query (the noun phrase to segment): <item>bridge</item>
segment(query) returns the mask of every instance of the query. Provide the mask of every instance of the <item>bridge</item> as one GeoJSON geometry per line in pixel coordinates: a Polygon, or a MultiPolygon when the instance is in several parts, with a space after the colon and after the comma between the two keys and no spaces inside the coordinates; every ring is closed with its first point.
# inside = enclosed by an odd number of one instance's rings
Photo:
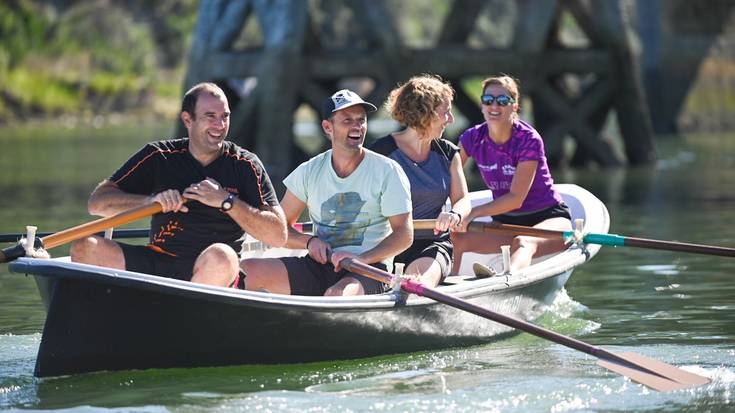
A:
{"type": "Polygon", "coordinates": [[[260,156],[276,183],[309,155],[295,144],[293,128],[297,112],[310,107],[317,114],[324,98],[347,84],[373,103],[382,104],[392,87],[418,73],[435,73],[450,81],[458,92],[454,107],[473,124],[483,121],[478,108],[479,90],[465,90],[466,80],[506,72],[520,80],[526,109],[543,137],[551,164],[596,164],[603,167],[648,163],[655,159],[654,125],[659,133],[675,129],[674,122],[705,53],[700,49],[675,62],[676,21],[707,27],[710,32],[721,30],[733,6],[731,1],[693,2],[686,0],[632,2],[628,0],[456,0],[449,2],[424,2],[430,7],[412,6],[423,14],[405,19],[405,2],[386,0],[298,1],[282,0],[201,1],[185,83],[186,88],[200,81],[215,81],[227,91],[232,111],[231,138],[260,156]],[[613,115],[620,131],[620,140],[604,130],[613,115]],[[688,13],[698,13],[702,23],[687,21],[688,13]],[[422,35],[410,37],[405,34],[411,30],[422,35]]]}

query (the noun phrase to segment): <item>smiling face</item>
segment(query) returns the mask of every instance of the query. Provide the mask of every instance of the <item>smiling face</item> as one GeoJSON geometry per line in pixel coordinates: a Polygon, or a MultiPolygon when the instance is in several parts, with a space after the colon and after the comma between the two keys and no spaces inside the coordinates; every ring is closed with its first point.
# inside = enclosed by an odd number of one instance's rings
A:
{"type": "Polygon", "coordinates": [[[221,152],[223,147],[223,143],[228,134],[230,122],[230,112],[227,100],[223,95],[213,95],[205,91],[200,93],[195,106],[193,115],[186,111],[182,112],[181,117],[188,131],[190,151],[194,157],[202,161],[213,156],[218,156],[221,152]]]}
{"type": "Polygon", "coordinates": [[[350,152],[359,152],[364,142],[367,130],[367,117],[365,109],[360,105],[356,105],[335,112],[329,119],[322,121],[322,126],[325,132],[330,138],[332,142],[332,148],[336,150],[346,150],[350,152]]]}
{"type": "Polygon", "coordinates": [[[454,122],[454,117],[452,113],[452,103],[448,100],[444,100],[435,110],[435,115],[430,123],[428,137],[432,139],[440,139],[448,125],[454,122]]]}
{"type": "Polygon", "coordinates": [[[494,96],[507,95],[515,98],[516,102],[510,104],[506,106],[502,106],[497,103],[497,101],[493,101],[490,105],[481,104],[481,110],[484,118],[488,125],[493,125],[512,124],[515,119],[514,114],[519,110],[518,99],[513,96],[509,90],[498,84],[490,84],[483,90],[483,94],[489,94],[494,96]]]}

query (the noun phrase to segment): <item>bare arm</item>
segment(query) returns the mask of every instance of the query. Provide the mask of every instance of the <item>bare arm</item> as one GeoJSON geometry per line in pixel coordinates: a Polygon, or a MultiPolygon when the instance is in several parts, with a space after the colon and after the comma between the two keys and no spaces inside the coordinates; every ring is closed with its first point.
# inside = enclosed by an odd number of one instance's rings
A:
{"type": "Polygon", "coordinates": [[[488,203],[473,208],[466,223],[478,217],[501,214],[513,211],[519,208],[523,203],[532,185],[538,163],[538,161],[524,161],[519,163],[512,181],[510,191],[506,194],[488,203]]]}
{"type": "Polygon", "coordinates": [[[335,252],[332,256],[332,262],[336,270],[340,270],[339,263],[342,259],[349,257],[354,257],[366,263],[375,263],[398,254],[410,247],[413,241],[413,224],[411,212],[388,217],[392,232],[373,248],[367,250],[356,256],[346,252],[335,252]]]}
{"type": "Polygon", "coordinates": [[[469,158],[469,156],[464,149],[460,142],[459,146],[460,150],[459,154],[460,154],[461,165],[464,167],[466,163],[469,158]]]}
{"type": "MultiPolygon", "coordinates": [[[[328,262],[331,247],[327,242],[309,234],[305,234],[294,229],[293,225],[298,220],[306,205],[288,190],[281,203],[284,209],[288,226],[288,240],[286,247],[296,249],[307,249],[309,254],[314,260],[323,264],[328,262]]],[[[393,232],[373,248],[364,252],[356,257],[367,263],[373,263],[398,254],[410,246],[413,241],[413,226],[410,212],[389,217],[389,223],[393,232]]],[[[339,261],[346,257],[355,255],[343,252],[334,252],[332,262],[337,270],[339,261]]]]}
{"type": "Polygon", "coordinates": [[[463,169],[463,165],[460,154],[455,154],[450,165],[450,200],[452,204],[452,209],[465,216],[471,211],[471,204],[468,195],[468,190],[466,178],[463,169]]]}
{"type": "Polygon", "coordinates": [[[159,202],[162,206],[164,212],[174,211],[187,212],[188,210],[184,204],[184,197],[176,190],[167,190],[152,196],[128,193],[122,190],[114,183],[108,180],[103,180],[95,189],[90,196],[88,203],[89,214],[106,217],[143,205],[153,202],[159,202]]]}
{"type": "Polygon", "coordinates": [[[293,224],[297,222],[307,205],[294,195],[290,190],[286,190],[286,193],[281,201],[281,205],[284,210],[288,233],[287,238],[286,247],[293,249],[306,249],[306,244],[311,236],[310,234],[305,234],[293,228],[293,224]]]}
{"type": "MultiPolygon", "coordinates": [[[[282,246],[287,242],[286,220],[283,209],[279,206],[266,206],[262,209],[253,206],[235,197],[235,202],[230,210],[225,212],[246,232],[266,244],[276,247],[282,246]]],[[[210,177],[200,182],[190,185],[184,192],[185,197],[197,201],[203,204],[215,208],[220,208],[222,203],[229,194],[221,185],[210,177]]]]}
{"type": "Polygon", "coordinates": [[[437,219],[436,232],[443,232],[452,228],[461,223],[469,214],[471,210],[471,202],[468,193],[466,178],[464,174],[460,152],[453,157],[449,170],[450,174],[450,199],[452,207],[452,211],[458,214],[448,213],[446,217],[443,212],[437,219]]]}
{"type": "Polygon", "coordinates": [[[284,213],[281,206],[267,206],[262,209],[256,208],[243,201],[236,198],[232,208],[226,212],[243,230],[257,239],[273,247],[281,247],[286,243],[287,239],[286,222],[284,213]]]}
{"type": "Polygon", "coordinates": [[[305,234],[295,229],[294,225],[300,217],[302,213],[306,208],[306,204],[298,198],[288,189],[281,202],[281,204],[285,212],[288,230],[288,239],[286,245],[287,248],[296,249],[306,249],[310,257],[321,264],[326,264],[329,260],[329,254],[331,254],[331,245],[325,241],[312,234],[305,234]]]}
{"type": "Polygon", "coordinates": [[[295,229],[293,226],[306,208],[306,204],[299,199],[288,189],[281,202],[281,204],[285,212],[288,230],[288,239],[286,245],[287,248],[296,249],[306,249],[311,257],[316,261],[323,264],[327,263],[331,247],[326,241],[320,239],[314,235],[309,234],[305,234],[295,229]]]}

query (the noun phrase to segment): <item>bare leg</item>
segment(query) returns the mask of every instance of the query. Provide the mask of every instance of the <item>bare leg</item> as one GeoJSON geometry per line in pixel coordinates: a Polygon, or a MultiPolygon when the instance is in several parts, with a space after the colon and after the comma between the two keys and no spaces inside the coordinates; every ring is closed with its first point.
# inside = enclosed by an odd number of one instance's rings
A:
{"type": "Polygon", "coordinates": [[[90,236],[74,242],[71,247],[70,253],[72,261],[75,262],[95,265],[124,270],[125,268],[125,261],[123,252],[118,243],[98,236],[90,236]]]}
{"type": "Polygon", "coordinates": [[[240,267],[246,272],[245,286],[247,290],[257,291],[264,289],[271,293],[284,294],[291,294],[290,284],[286,267],[280,259],[274,258],[251,258],[240,261],[240,267]]]}
{"type": "Polygon", "coordinates": [[[435,260],[428,257],[421,257],[411,262],[406,269],[404,273],[408,276],[417,278],[419,282],[428,287],[435,287],[441,279],[441,265],[435,260]]]}
{"type": "Polygon", "coordinates": [[[231,285],[239,273],[239,258],[237,254],[229,245],[221,243],[217,243],[209,246],[197,257],[193,269],[192,282],[227,287],[231,285]]]}
{"type": "Polygon", "coordinates": [[[461,267],[461,263],[462,257],[465,252],[490,253],[496,253],[500,252],[500,246],[511,244],[513,237],[508,236],[473,232],[455,233],[450,234],[454,249],[453,256],[454,263],[452,269],[451,274],[458,274],[461,267]]]}
{"type": "MultiPolygon", "coordinates": [[[[518,236],[511,242],[511,274],[530,265],[533,257],[541,256],[565,249],[564,241],[558,239],[544,238],[525,236],[518,236]]],[[[551,229],[553,230],[566,231],[571,228],[571,222],[565,218],[550,218],[534,226],[536,228],[551,229]]]]}
{"type": "Polygon", "coordinates": [[[324,295],[327,296],[348,296],[365,295],[364,289],[362,285],[358,280],[353,277],[349,276],[345,276],[336,283],[327,289],[324,295]]]}

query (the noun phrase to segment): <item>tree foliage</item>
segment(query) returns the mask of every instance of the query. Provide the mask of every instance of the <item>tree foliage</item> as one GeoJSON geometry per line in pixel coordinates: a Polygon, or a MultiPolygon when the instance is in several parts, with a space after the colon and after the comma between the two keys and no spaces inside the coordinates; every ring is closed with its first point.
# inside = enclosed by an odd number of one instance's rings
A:
{"type": "Polygon", "coordinates": [[[180,87],[178,78],[170,76],[171,71],[181,71],[196,16],[197,1],[193,0],[160,0],[153,2],[138,0],[47,1],[33,0],[11,0],[0,3],[0,107],[0,123],[44,114],[89,112],[96,113],[119,110],[143,104],[160,91],[167,93],[180,87]]]}

